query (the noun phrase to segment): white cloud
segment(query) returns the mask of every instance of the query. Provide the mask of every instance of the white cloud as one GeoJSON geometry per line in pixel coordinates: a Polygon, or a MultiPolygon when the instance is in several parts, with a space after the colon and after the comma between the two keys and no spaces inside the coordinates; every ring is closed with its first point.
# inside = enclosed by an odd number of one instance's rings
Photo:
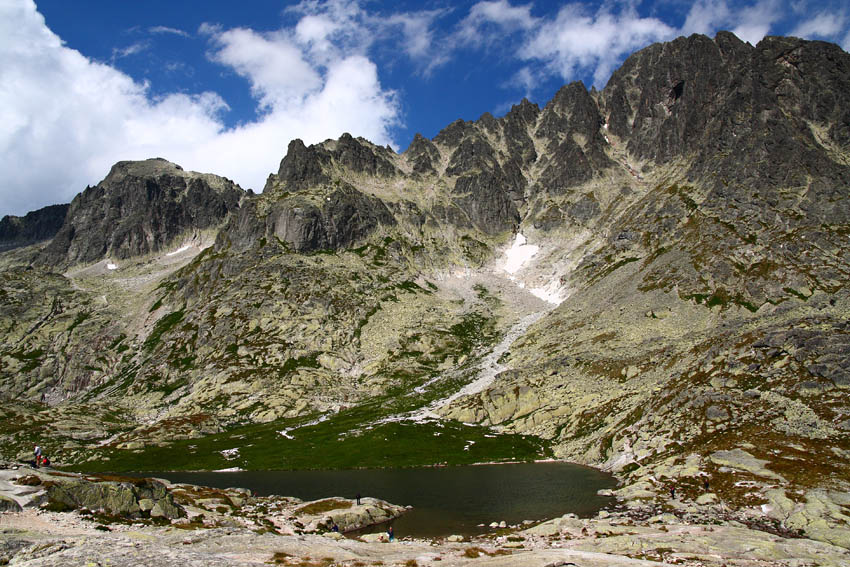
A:
{"type": "Polygon", "coordinates": [[[534,28],[539,21],[531,15],[531,5],[513,6],[506,0],[479,2],[472,7],[469,13],[459,24],[457,36],[460,43],[475,46],[486,45],[506,34],[534,28]]]}
{"type": "Polygon", "coordinates": [[[153,34],[166,34],[175,35],[188,38],[192,36],[188,32],[176,28],[165,26],[153,26],[148,28],[148,31],[153,34]]]}
{"type": "Polygon", "coordinates": [[[754,6],[745,7],[738,12],[735,19],[740,22],[737,26],[732,29],[733,33],[743,40],[749,42],[754,45],[760,41],[764,36],[768,35],[772,25],[782,17],[784,9],[778,0],[760,0],[754,6]]]}
{"type": "Polygon", "coordinates": [[[290,140],[299,136],[307,143],[315,143],[348,131],[382,144],[393,142],[389,129],[398,121],[399,106],[394,93],[381,87],[376,65],[363,54],[356,53],[316,60],[312,50],[297,42],[292,31],[261,33],[239,28],[228,30],[212,25],[201,28],[212,44],[211,58],[248,80],[263,112],[257,120],[228,129],[220,118],[227,105],[217,93],[151,95],[146,84],[140,83],[110,66],[90,60],[67,46],[48,27],[31,0],[0,2],[0,171],[4,171],[4,182],[0,187],[1,214],[20,214],[48,204],[68,201],[81,189],[102,179],[115,161],[163,156],[189,169],[223,174],[244,186],[261,190],[268,174],[276,170],[290,140]]]}
{"type": "Polygon", "coordinates": [[[846,18],[846,14],[824,11],[819,13],[807,20],[802,22],[792,30],[791,35],[804,38],[832,38],[840,35],[845,28],[846,18]]]}
{"type": "Polygon", "coordinates": [[[706,0],[708,1],[694,2],[680,31],[684,35],[689,35],[694,33],[712,35],[715,31],[723,26],[728,25],[731,13],[725,0],[706,0]]]}
{"type": "Polygon", "coordinates": [[[150,41],[146,40],[136,42],[124,48],[113,48],[112,53],[112,61],[122,58],[132,56],[150,49],[151,45],[150,41]]]}
{"type": "Polygon", "coordinates": [[[542,61],[551,71],[567,80],[587,71],[593,72],[594,84],[602,85],[625,55],[652,42],[670,39],[676,35],[676,30],[656,18],[641,17],[633,9],[625,7],[618,13],[611,12],[605,5],[594,14],[587,11],[581,4],[570,4],[561,9],[554,20],[544,22],[538,26],[518,53],[522,59],[542,61]]]}
{"type": "Polygon", "coordinates": [[[320,87],[322,83],[322,77],[319,71],[306,61],[302,50],[296,45],[281,31],[263,34],[244,28],[223,31],[219,30],[211,34],[215,48],[211,55],[212,59],[235,70],[238,74],[249,80],[253,94],[265,109],[283,105],[296,103],[309,93],[320,87]]]}

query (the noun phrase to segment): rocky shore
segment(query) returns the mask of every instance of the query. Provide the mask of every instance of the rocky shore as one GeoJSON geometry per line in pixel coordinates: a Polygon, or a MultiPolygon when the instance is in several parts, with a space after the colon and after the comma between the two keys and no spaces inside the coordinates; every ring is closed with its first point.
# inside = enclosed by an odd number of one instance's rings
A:
{"type": "Polygon", "coordinates": [[[164,480],[93,476],[24,467],[0,469],[0,564],[36,566],[82,565],[101,566],[283,565],[310,566],[421,565],[620,566],[696,565],[717,566],[838,566],[850,564],[848,547],[812,539],[776,523],[749,521],[744,513],[727,509],[713,496],[662,502],[620,489],[618,505],[586,520],[570,514],[535,525],[495,527],[489,533],[470,539],[455,535],[431,540],[402,537],[390,543],[382,532],[356,536],[343,534],[366,526],[384,523],[404,513],[405,508],[372,498],[362,498],[360,504],[340,497],[308,502],[281,496],[256,497],[247,489],[221,489],[170,483],[164,480]]]}

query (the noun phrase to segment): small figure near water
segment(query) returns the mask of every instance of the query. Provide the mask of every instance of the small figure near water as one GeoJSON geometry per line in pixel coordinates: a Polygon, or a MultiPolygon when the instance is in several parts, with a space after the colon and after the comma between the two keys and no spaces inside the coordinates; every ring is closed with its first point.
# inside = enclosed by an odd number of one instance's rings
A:
{"type": "Polygon", "coordinates": [[[358,506],[360,505],[361,495],[359,492],[356,495],[355,500],[356,498],[356,503],[358,506]]]}
{"type": "Polygon", "coordinates": [[[389,526],[387,530],[387,534],[389,542],[393,542],[394,540],[394,531],[392,526],[389,526]]]}

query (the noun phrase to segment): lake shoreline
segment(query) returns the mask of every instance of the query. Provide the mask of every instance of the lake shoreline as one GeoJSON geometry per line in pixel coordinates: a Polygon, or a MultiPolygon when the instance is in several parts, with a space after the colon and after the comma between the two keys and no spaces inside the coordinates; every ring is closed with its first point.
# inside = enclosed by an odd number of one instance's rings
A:
{"type": "Polygon", "coordinates": [[[504,521],[518,525],[524,521],[538,522],[572,512],[582,517],[590,517],[614,501],[610,496],[599,496],[598,491],[614,489],[617,485],[615,477],[592,468],[568,463],[551,461],[540,463],[516,463],[512,466],[482,466],[418,467],[306,471],[274,471],[204,472],[199,473],[155,471],[133,475],[167,479],[171,482],[206,485],[221,488],[238,486],[250,489],[257,496],[285,495],[310,500],[343,495],[350,498],[357,494],[368,495],[414,508],[395,526],[397,533],[421,537],[439,537],[453,534],[470,535],[485,532],[489,523],[504,521]]]}
{"type": "MultiPolygon", "coordinates": [[[[186,524],[186,517],[151,524],[140,521],[112,521],[76,511],[56,512],[32,506],[0,515],[1,558],[19,565],[60,565],[96,563],[124,567],[140,564],[140,557],[150,567],[172,567],[200,561],[205,565],[348,565],[434,565],[535,566],[574,564],[601,567],[629,564],[638,567],[658,566],[660,561],[692,565],[729,566],[767,565],[774,566],[847,564],[850,554],[845,548],[801,537],[775,534],[712,514],[709,509],[689,520],[668,512],[647,518],[626,500],[585,520],[570,514],[532,526],[497,529],[487,535],[473,538],[450,537],[434,539],[405,538],[391,543],[381,543],[381,534],[373,534],[364,541],[345,539],[339,533],[287,533],[259,524],[252,529],[238,513],[221,513],[219,524],[186,524]]],[[[5,469],[0,493],[23,487],[15,482],[33,475],[50,477],[49,470],[5,469]]],[[[196,487],[198,501],[215,510],[215,493],[196,487]]],[[[228,498],[241,499],[241,507],[251,506],[247,491],[233,490],[228,498]]]]}

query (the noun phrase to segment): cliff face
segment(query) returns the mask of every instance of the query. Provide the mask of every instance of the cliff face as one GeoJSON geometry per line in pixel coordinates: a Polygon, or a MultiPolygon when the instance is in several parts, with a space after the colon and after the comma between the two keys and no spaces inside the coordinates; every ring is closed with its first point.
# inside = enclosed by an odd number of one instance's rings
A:
{"type": "MultiPolygon", "coordinates": [[[[222,177],[189,173],[161,160],[117,164],[104,181],[75,198],[63,227],[32,268],[11,267],[2,272],[2,391],[8,396],[52,403],[68,422],[82,420],[80,408],[112,407],[122,418],[101,427],[100,440],[110,439],[111,466],[140,466],[148,446],[184,438],[219,448],[191,458],[219,468],[238,430],[264,440],[271,453],[245,453],[241,466],[277,466],[275,459],[302,463],[300,453],[320,445],[330,466],[363,466],[354,456],[369,448],[370,464],[478,460],[535,454],[541,443],[557,456],[608,466],[638,483],[686,469],[682,460],[692,453],[705,473],[723,473],[710,457],[752,440],[754,457],[769,461],[804,492],[827,484],[836,467],[850,464],[848,325],[850,138],[850,56],[831,44],[769,37],[754,47],[723,32],[713,39],[698,35],[648,47],[630,57],[599,93],[576,83],[564,86],[543,108],[524,100],[504,116],[453,122],[431,140],[418,135],[402,155],[349,135],[307,147],[296,139],[260,195],[245,195],[222,177]],[[162,249],[179,234],[209,228],[217,231],[212,245],[169,260],[162,249]],[[49,274],[48,266],[92,263],[106,257],[136,259],[115,272],[49,274]],[[380,449],[391,436],[417,455],[380,449]],[[295,428],[303,432],[282,446],[279,437],[295,428]],[[806,458],[808,475],[793,471],[795,460],[806,458]]],[[[88,460],[92,448],[75,440],[69,459],[88,460]]],[[[37,409],[9,408],[10,415],[37,415],[37,409]]],[[[730,502],[746,496],[729,481],[730,502]]]]}
{"type": "Polygon", "coordinates": [[[106,178],[94,187],[88,188],[77,196],[70,205],[66,221],[48,246],[38,258],[38,262],[45,265],[68,265],[93,262],[108,257],[123,259],[158,251],[179,235],[212,227],[222,222],[230,211],[235,211],[243,194],[242,190],[230,181],[214,175],[185,172],[177,165],[158,158],[139,162],[120,162],[113,166],[106,178]]]}
{"type": "Polygon", "coordinates": [[[68,208],[68,204],[62,205],[53,205],[28,213],[23,217],[8,215],[0,219],[0,251],[13,249],[53,238],[63,225],[68,208]]]}

